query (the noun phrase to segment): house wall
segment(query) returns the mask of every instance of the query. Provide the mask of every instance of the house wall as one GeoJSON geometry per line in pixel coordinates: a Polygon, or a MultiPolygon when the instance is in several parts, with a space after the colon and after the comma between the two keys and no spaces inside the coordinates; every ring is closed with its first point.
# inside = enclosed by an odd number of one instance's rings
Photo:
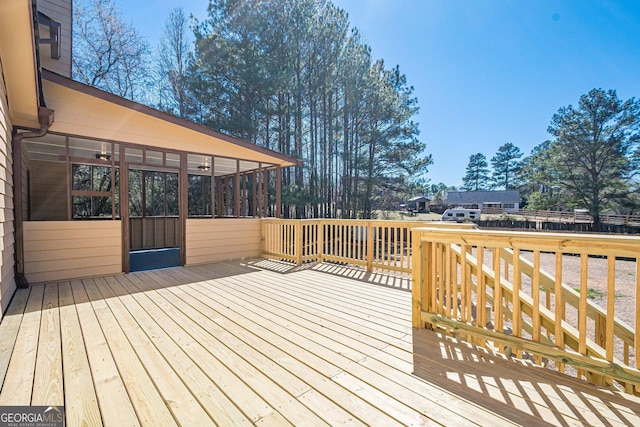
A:
{"type": "Polygon", "coordinates": [[[260,256],[261,250],[261,236],[260,219],[247,218],[237,219],[226,219],[188,219],[186,225],[186,265],[192,265],[225,260],[260,256]]]}
{"type": "Polygon", "coordinates": [[[6,309],[16,288],[14,269],[14,232],[13,207],[12,151],[11,146],[12,126],[9,114],[9,108],[7,100],[7,94],[2,63],[0,60],[0,318],[6,309]]]}
{"type": "MultiPolygon", "coordinates": [[[[61,57],[57,60],[52,59],[50,53],[50,45],[46,44],[40,44],[40,61],[42,67],[66,77],[71,77],[72,39],[72,4],[71,0],[37,0],[38,10],[55,21],[61,23],[61,57]]],[[[49,38],[48,28],[40,26],[40,38],[49,38]]]]}
{"type": "Polygon", "coordinates": [[[122,235],[121,222],[117,220],[105,220],[103,221],[25,221],[24,226],[24,244],[25,276],[30,284],[48,281],[54,281],[85,277],[122,273],[122,235]]]}

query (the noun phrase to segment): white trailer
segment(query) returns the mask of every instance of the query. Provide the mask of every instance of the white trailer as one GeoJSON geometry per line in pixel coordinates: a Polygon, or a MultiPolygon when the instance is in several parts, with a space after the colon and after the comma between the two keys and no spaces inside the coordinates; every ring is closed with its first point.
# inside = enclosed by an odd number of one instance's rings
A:
{"type": "Polygon", "coordinates": [[[479,209],[450,208],[452,209],[446,209],[442,216],[442,221],[450,221],[463,222],[467,220],[472,220],[470,221],[480,220],[481,210],[479,209]]]}

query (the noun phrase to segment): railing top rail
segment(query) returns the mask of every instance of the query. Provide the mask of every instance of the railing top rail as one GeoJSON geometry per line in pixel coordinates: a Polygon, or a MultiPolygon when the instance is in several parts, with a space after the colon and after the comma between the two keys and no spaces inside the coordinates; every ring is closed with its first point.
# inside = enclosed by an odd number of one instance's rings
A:
{"type": "Polygon", "coordinates": [[[456,228],[455,229],[463,228],[470,229],[477,228],[477,225],[473,223],[461,223],[442,221],[424,221],[402,220],[367,219],[346,219],[326,218],[304,219],[289,219],[267,218],[261,218],[261,220],[265,222],[296,223],[340,223],[354,225],[365,225],[372,224],[380,226],[392,226],[405,227],[409,226],[413,228],[418,227],[456,228]]]}
{"type": "Polygon", "coordinates": [[[514,249],[535,250],[554,252],[558,251],[566,253],[636,257],[640,257],[640,237],[636,236],[603,235],[583,234],[500,231],[473,229],[460,229],[452,230],[424,227],[412,229],[414,233],[419,233],[422,241],[459,244],[490,247],[494,246],[514,249]]]}

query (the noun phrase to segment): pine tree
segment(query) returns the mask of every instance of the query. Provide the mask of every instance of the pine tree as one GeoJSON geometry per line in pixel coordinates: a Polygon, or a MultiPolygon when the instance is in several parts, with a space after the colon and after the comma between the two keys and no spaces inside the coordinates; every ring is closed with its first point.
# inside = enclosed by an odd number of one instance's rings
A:
{"type": "Polygon", "coordinates": [[[487,160],[485,155],[481,153],[477,153],[470,156],[465,175],[463,178],[463,185],[466,190],[472,191],[487,190],[490,186],[490,178],[487,160]]]}
{"type": "Polygon", "coordinates": [[[506,190],[510,190],[515,188],[520,168],[520,163],[519,159],[524,155],[519,148],[511,143],[506,143],[499,148],[497,153],[491,160],[493,170],[492,179],[495,187],[503,188],[506,190]]]}
{"type": "Polygon", "coordinates": [[[618,200],[624,199],[628,193],[634,168],[633,152],[640,140],[640,102],[632,98],[626,101],[619,100],[614,90],[593,89],[588,94],[582,95],[577,107],[571,106],[560,108],[552,119],[548,132],[556,137],[554,156],[559,182],[569,193],[575,203],[588,209],[597,225],[600,220],[600,213],[618,200]]]}

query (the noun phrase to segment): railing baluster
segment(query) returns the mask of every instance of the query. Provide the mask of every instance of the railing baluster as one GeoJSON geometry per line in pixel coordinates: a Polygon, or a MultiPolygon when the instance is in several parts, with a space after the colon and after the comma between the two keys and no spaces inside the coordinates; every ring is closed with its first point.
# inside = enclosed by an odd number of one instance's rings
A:
{"type": "Polygon", "coordinates": [[[461,247],[460,264],[461,268],[460,287],[460,293],[461,303],[460,307],[461,319],[464,323],[469,322],[470,297],[471,291],[470,280],[467,275],[466,263],[467,257],[466,258],[468,247],[465,243],[461,247]]]}
{"type": "Polygon", "coordinates": [[[454,318],[453,307],[452,280],[452,275],[451,246],[448,244],[444,245],[445,249],[445,265],[444,269],[445,281],[445,295],[444,303],[446,309],[445,314],[447,318],[454,318]]]}
{"type": "MultiPolygon", "coordinates": [[[[554,326],[554,337],[556,346],[563,349],[565,348],[564,341],[564,334],[562,330],[562,322],[564,319],[565,314],[563,297],[562,282],[563,276],[562,271],[563,257],[563,253],[558,250],[555,255],[555,280],[554,299],[556,320],[554,326]]],[[[564,373],[565,367],[565,363],[559,363],[558,368],[559,372],[564,373]]]]}
{"type": "MultiPolygon", "coordinates": [[[[532,306],[532,325],[533,329],[532,334],[532,340],[536,342],[540,342],[541,327],[540,310],[540,250],[534,250],[534,259],[533,263],[534,265],[532,281],[532,297],[533,301],[532,306]]],[[[539,355],[534,358],[539,365],[541,361],[539,355]]]]}
{"type": "Polygon", "coordinates": [[[611,255],[607,257],[608,264],[607,269],[607,307],[606,318],[605,341],[606,357],[608,361],[613,361],[614,341],[614,330],[615,308],[615,265],[616,257],[611,255]]]}
{"type": "MultiPolygon", "coordinates": [[[[588,289],[587,291],[588,279],[588,255],[583,252],[580,256],[580,295],[579,299],[578,322],[579,339],[578,352],[585,355],[586,349],[587,327],[587,297],[588,289]]],[[[578,369],[578,376],[581,377],[585,374],[583,369],[578,369]]]]}
{"type": "Polygon", "coordinates": [[[374,234],[373,225],[371,221],[367,221],[366,226],[366,244],[365,248],[366,258],[366,271],[370,273],[373,271],[373,258],[374,244],[373,240],[374,238],[374,234]]]}
{"type": "MultiPolygon", "coordinates": [[[[520,270],[520,248],[514,248],[513,253],[513,287],[512,304],[513,308],[512,323],[512,332],[515,337],[522,337],[522,332],[521,315],[522,317],[520,302],[520,295],[522,283],[522,276],[520,270]]],[[[521,357],[523,352],[519,349],[516,349],[516,356],[521,357]]]]}
{"type": "MultiPolygon", "coordinates": [[[[501,268],[500,247],[494,247],[492,252],[494,277],[493,295],[494,303],[493,301],[494,317],[494,330],[498,332],[503,332],[503,306],[501,280],[501,268]]],[[[496,348],[502,349],[502,345],[497,345],[496,348]]]]}
{"type": "MultiPolygon", "coordinates": [[[[438,313],[438,289],[437,285],[438,275],[438,248],[436,242],[429,242],[431,260],[429,265],[430,269],[428,273],[431,277],[430,283],[431,285],[431,296],[430,300],[431,304],[429,310],[433,313],[438,313]]],[[[421,256],[418,254],[414,254],[414,256],[421,256]]]]}
{"type": "MultiPolygon", "coordinates": [[[[486,285],[484,271],[484,257],[485,247],[479,244],[477,251],[477,296],[476,319],[476,324],[485,329],[487,323],[486,314],[486,285]]],[[[480,345],[484,345],[484,340],[480,340],[480,345]]]]}

